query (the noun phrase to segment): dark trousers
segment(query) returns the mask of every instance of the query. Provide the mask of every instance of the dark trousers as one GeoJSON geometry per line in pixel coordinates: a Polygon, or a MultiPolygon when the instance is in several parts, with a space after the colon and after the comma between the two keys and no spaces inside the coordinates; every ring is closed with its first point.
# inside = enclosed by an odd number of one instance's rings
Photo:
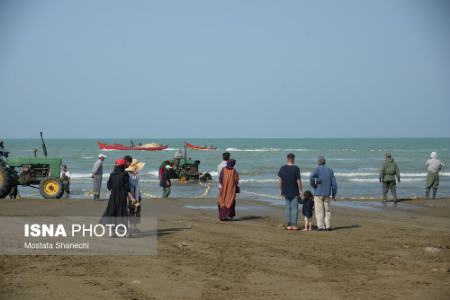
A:
{"type": "Polygon", "coordinates": [[[163,187],[163,191],[162,198],[168,198],[171,192],[171,188],[169,187],[163,187]]]}
{"type": "Polygon", "coordinates": [[[394,181],[387,181],[383,182],[383,200],[386,201],[387,201],[387,194],[389,190],[391,191],[393,198],[394,202],[397,202],[396,187],[396,182],[394,181]]]}

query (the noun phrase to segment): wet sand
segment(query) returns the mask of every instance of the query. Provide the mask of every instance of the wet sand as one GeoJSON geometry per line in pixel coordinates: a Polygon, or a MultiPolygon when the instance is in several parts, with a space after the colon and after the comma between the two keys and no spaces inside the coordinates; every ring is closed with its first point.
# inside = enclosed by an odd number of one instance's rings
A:
{"type": "MultiPolygon", "coordinates": [[[[378,207],[374,209],[356,208],[336,205],[333,209],[332,223],[334,230],[330,232],[289,232],[283,229],[283,209],[240,199],[237,206],[237,220],[232,222],[218,222],[214,199],[144,199],[143,214],[158,217],[158,255],[151,256],[0,256],[0,299],[450,299],[450,199],[442,199],[432,202],[419,199],[401,202],[398,206],[378,207]]],[[[100,215],[107,203],[84,200],[2,199],[0,203],[0,216],[19,216],[100,215]]]]}

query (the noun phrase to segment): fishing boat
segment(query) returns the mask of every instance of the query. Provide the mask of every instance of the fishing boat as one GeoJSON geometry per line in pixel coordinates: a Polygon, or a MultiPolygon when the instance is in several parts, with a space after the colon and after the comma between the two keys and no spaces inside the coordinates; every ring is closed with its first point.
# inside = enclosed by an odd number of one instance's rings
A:
{"type": "Polygon", "coordinates": [[[214,145],[203,146],[199,146],[195,145],[185,142],[185,146],[191,149],[196,150],[206,150],[204,151],[213,150],[217,150],[217,147],[213,146],[214,145]]]}
{"type": "Polygon", "coordinates": [[[142,144],[131,146],[129,146],[121,144],[108,144],[97,141],[98,147],[102,150],[117,150],[121,151],[125,150],[130,151],[160,151],[165,149],[168,148],[168,145],[162,145],[154,143],[148,144],[142,144]]]}

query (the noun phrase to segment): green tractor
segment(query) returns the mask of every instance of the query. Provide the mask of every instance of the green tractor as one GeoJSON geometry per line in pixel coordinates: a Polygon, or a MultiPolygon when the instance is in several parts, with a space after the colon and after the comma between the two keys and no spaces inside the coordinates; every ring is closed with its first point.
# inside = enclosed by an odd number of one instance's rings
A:
{"type": "Polygon", "coordinates": [[[0,198],[4,198],[9,195],[17,194],[17,186],[19,185],[39,188],[41,194],[44,198],[49,199],[59,198],[64,194],[63,185],[60,179],[60,175],[62,162],[62,158],[48,158],[45,144],[41,133],[41,137],[43,152],[45,157],[36,157],[36,151],[35,153],[35,157],[21,158],[0,158],[0,198]]]}
{"type": "Polygon", "coordinates": [[[179,179],[180,183],[185,183],[192,180],[206,182],[212,179],[212,177],[208,172],[200,173],[199,170],[200,160],[192,160],[191,158],[187,158],[187,151],[185,146],[184,155],[176,157],[172,160],[163,161],[160,167],[160,175],[163,167],[164,169],[167,164],[171,166],[169,174],[171,179],[179,179]]]}

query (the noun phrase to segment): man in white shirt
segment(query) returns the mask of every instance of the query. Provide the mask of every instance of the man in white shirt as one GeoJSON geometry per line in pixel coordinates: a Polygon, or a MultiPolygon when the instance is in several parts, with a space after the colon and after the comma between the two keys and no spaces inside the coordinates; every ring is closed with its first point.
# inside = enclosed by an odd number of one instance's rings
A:
{"type": "Polygon", "coordinates": [[[433,189],[433,201],[436,197],[436,196],[439,184],[439,172],[445,167],[443,163],[438,159],[437,158],[438,156],[436,152],[432,152],[430,156],[431,157],[426,163],[427,170],[426,185],[426,196],[427,200],[429,198],[430,190],[433,189]]]}

